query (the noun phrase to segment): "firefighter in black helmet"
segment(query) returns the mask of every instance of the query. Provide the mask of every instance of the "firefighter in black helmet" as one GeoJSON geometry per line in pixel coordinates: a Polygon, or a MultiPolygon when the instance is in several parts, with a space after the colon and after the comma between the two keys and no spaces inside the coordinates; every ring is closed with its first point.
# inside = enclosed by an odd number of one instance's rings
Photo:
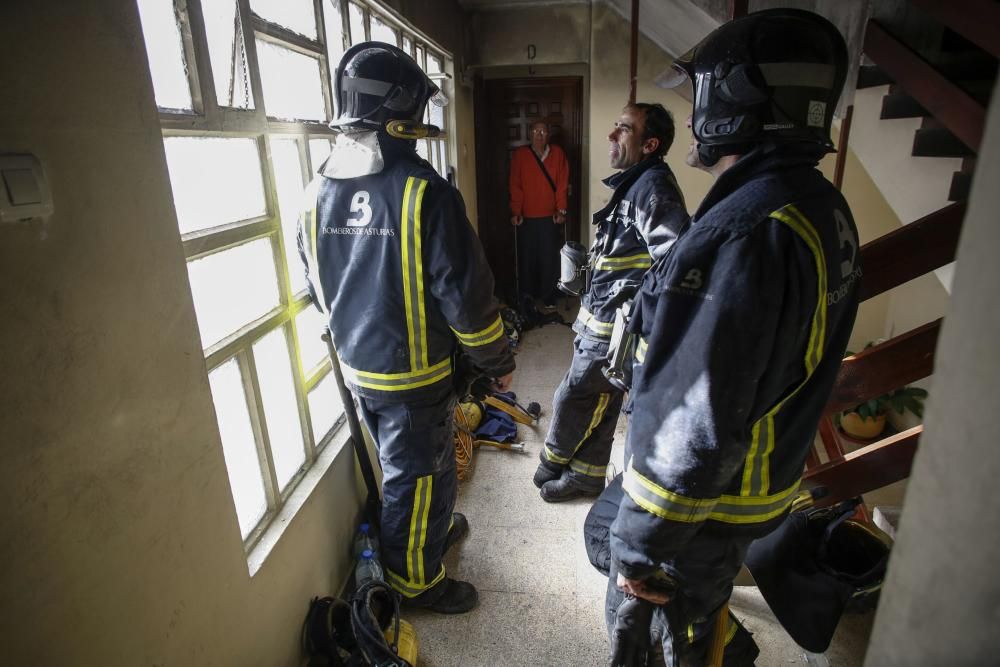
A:
{"type": "Polygon", "coordinates": [[[514,364],[493,292],[493,278],[476,234],[468,222],[461,195],[416,154],[414,140],[439,131],[421,122],[427,102],[440,100],[440,91],[409,56],[393,45],[366,41],[347,50],[337,70],[335,82],[339,116],[330,125],[340,131],[330,156],[309,187],[299,229],[299,244],[313,301],[327,317],[346,383],[355,395],[366,425],[377,445],[383,473],[380,554],[387,581],[409,604],[445,613],[462,613],[476,606],[477,592],[471,584],[447,578],[442,560],[445,551],[469,529],[464,516],[453,513],[457,489],[452,423],[457,388],[465,384],[465,369],[493,378],[498,390],[508,389],[514,364]]]}
{"type": "MultiPolygon", "coordinates": [[[[632,331],[639,335],[630,398],[631,407],[622,498],[610,535],[611,565],[607,609],[616,664],[642,664],[634,656],[645,651],[650,632],[633,632],[635,597],[655,606],[651,634],[661,637],[667,664],[703,664],[713,620],[727,599],[750,542],[774,529],[787,513],[799,487],[804,463],[853,327],[860,273],[857,231],[845,200],[815,167],[822,156],[834,149],[828,133],[847,70],[845,41],[833,24],[813,13],[788,8],[757,12],[722,25],[673,64],[672,86],[688,79],[693,85],[692,140],[686,162],[716,178],[685,233],[645,277],[636,300],[632,331]]],[[[750,664],[757,652],[750,636],[730,619],[725,665],[750,664]]]]}

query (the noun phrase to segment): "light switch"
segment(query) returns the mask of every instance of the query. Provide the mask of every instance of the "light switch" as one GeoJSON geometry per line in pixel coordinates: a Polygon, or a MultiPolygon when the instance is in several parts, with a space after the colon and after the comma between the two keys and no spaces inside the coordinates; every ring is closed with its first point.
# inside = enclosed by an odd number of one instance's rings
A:
{"type": "Polygon", "coordinates": [[[0,155],[0,223],[12,223],[46,218],[53,213],[53,206],[46,178],[39,160],[33,155],[7,155],[0,155]]]}
{"type": "Polygon", "coordinates": [[[41,193],[33,172],[29,169],[10,169],[0,172],[7,190],[10,202],[16,206],[41,203],[41,193]]]}

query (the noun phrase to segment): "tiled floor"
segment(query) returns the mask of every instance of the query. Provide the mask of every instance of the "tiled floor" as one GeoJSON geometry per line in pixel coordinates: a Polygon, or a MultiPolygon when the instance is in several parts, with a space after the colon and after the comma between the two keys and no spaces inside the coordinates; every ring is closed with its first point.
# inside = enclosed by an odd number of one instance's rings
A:
{"type": "MultiPolygon", "coordinates": [[[[571,358],[572,332],[566,327],[551,325],[526,333],[519,351],[514,389],[523,405],[535,400],[542,405],[541,423],[533,428],[519,425],[519,436],[526,444],[526,454],[485,448],[477,451],[474,474],[462,485],[457,509],[469,517],[471,534],[446,557],[448,575],[474,583],[480,592],[480,605],[468,614],[453,617],[409,610],[405,615],[418,630],[420,667],[525,667],[602,666],[606,663],[608,643],[603,618],[603,599],[607,581],[587,561],[581,532],[590,499],[554,505],[543,502],[531,480],[548,425],[552,394],[571,358]]],[[[731,605],[754,636],[762,652],[756,663],[762,667],[806,665],[804,655],[777,623],[755,587],[737,587],[731,605]]],[[[873,615],[844,617],[827,657],[832,667],[861,666],[873,615]]],[[[619,422],[612,461],[618,471],[622,466],[625,419],[619,422]]]]}

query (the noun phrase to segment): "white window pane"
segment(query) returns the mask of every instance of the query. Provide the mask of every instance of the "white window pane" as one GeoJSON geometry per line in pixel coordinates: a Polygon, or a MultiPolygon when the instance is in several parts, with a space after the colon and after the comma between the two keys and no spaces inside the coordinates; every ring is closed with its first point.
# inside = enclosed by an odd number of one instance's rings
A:
{"type": "Polygon", "coordinates": [[[266,211],[257,142],[252,139],[238,138],[166,137],[164,141],[166,156],[180,232],[185,233],[263,215],[266,211]]]}
{"type": "Polygon", "coordinates": [[[271,332],[258,341],[253,348],[254,356],[272,456],[279,489],[283,490],[305,462],[304,441],[295,392],[294,382],[284,326],[271,332]]]}
{"type": "Polygon", "coordinates": [[[426,70],[428,74],[443,73],[442,60],[438,57],[429,53],[427,55],[427,68],[426,70]]]}
{"type": "Polygon", "coordinates": [[[244,540],[266,512],[266,499],[264,485],[239,368],[235,360],[230,360],[211,372],[209,378],[223,449],[225,461],[242,536],[244,540]]]}
{"type": "Polygon", "coordinates": [[[434,125],[445,130],[444,109],[445,108],[432,103],[428,103],[427,108],[430,124],[434,125]]]}
{"type": "Polygon", "coordinates": [[[246,53],[246,44],[238,11],[238,3],[234,0],[201,0],[216,95],[219,105],[237,108],[250,109],[254,108],[252,91],[250,86],[246,53]]]}
{"type": "Polygon", "coordinates": [[[138,0],[138,6],[157,107],[168,109],[192,110],[192,101],[190,87],[187,76],[181,35],[174,12],[174,3],[170,0],[138,0]]]}
{"type": "Polygon", "coordinates": [[[425,64],[424,61],[425,50],[424,47],[418,45],[415,49],[415,59],[418,65],[423,69],[425,64]]]}
{"type": "Polygon", "coordinates": [[[311,163],[310,168],[311,173],[319,173],[317,172],[331,152],[331,142],[327,139],[310,139],[309,143],[311,163]]]}
{"type": "Polygon", "coordinates": [[[322,361],[328,358],[328,349],[321,336],[327,325],[326,317],[314,306],[309,305],[296,316],[296,327],[302,363],[304,372],[312,370],[322,361]]]}
{"type": "Polygon", "coordinates": [[[285,256],[288,269],[291,288],[293,295],[307,288],[297,245],[297,222],[303,199],[304,187],[300,164],[298,142],[293,139],[280,139],[272,138],[270,142],[272,162],[274,169],[277,194],[285,256]]]}
{"type": "Polygon", "coordinates": [[[361,7],[353,3],[349,4],[350,37],[352,46],[358,43],[365,41],[364,18],[364,13],[361,7]]]}
{"type": "Polygon", "coordinates": [[[277,282],[270,239],[260,239],[188,263],[188,271],[203,347],[207,348],[247,324],[266,314],[279,304],[277,282]]]}
{"type": "Polygon", "coordinates": [[[324,7],[324,17],[331,89],[335,90],[335,75],[336,69],[345,50],[344,45],[344,27],[341,12],[341,0],[325,0],[324,7]]]}
{"type": "Polygon", "coordinates": [[[396,31],[373,14],[371,18],[371,25],[370,29],[371,35],[371,40],[384,42],[394,45],[398,45],[398,35],[396,31]]]}
{"type": "Polygon", "coordinates": [[[439,140],[433,142],[437,149],[438,157],[436,165],[439,173],[442,177],[447,178],[446,142],[439,140]]]}
{"type": "Polygon", "coordinates": [[[312,120],[324,120],[326,116],[319,65],[318,59],[291,50],[263,40],[257,39],[257,50],[261,74],[265,108],[268,116],[285,119],[312,120]]]}
{"type": "Polygon", "coordinates": [[[427,143],[426,139],[416,140],[416,151],[419,156],[427,161],[429,158],[427,143]]]}
{"type": "Polygon", "coordinates": [[[312,0],[251,0],[251,7],[254,13],[268,21],[278,24],[293,31],[313,39],[317,37],[314,7],[312,0]]]}
{"type": "Polygon", "coordinates": [[[402,50],[408,54],[412,56],[413,54],[413,42],[408,36],[404,34],[402,40],[402,50]]]}
{"type": "Polygon", "coordinates": [[[314,438],[317,446],[330,431],[336,421],[343,413],[343,406],[335,380],[334,374],[331,370],[313,389],[308,396],[309,407],[314,438]]]}

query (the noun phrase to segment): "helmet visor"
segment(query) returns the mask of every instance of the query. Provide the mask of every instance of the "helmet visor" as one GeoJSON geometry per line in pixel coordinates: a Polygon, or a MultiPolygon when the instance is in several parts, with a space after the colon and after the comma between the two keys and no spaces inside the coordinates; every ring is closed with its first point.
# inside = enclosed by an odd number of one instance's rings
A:
{"type": "Polygon", "coordinates": [[[678,65],[674,64],[670,67],[654,77],[653,82],[657,87],[665,89],[671,89],[676,88],[690,79],[686,70],[678,65]]]}
{"type": "Polygon", "coordinates": [[[449,101],[448,97],[444,93],[444,92],[439,89],[431,96],[429,102],[438,107],[444,107],[448,105],[449,101]]]}

